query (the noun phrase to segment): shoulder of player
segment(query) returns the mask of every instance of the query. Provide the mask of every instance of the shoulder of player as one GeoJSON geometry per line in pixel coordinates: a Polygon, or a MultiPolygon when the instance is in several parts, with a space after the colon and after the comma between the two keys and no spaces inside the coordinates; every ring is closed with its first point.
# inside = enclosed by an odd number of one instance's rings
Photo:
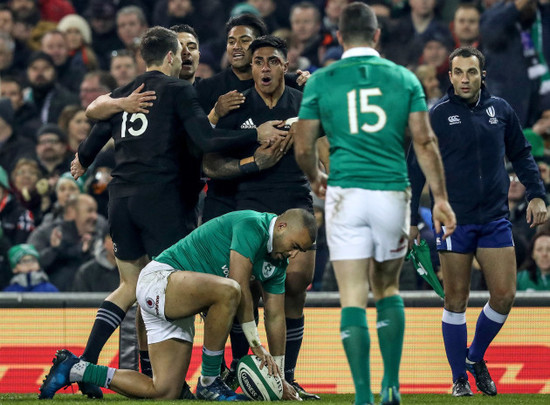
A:
{"type": "Polygon", "coordinates": [[[219,85],[220,81],[226,80],[225,79],[228,73],[226,68],[220,72],[216,74],[211,77],[204,79],[203,79],[197,84],[197,88],[201,90],[214,88],[215,86],[219,85]]]}

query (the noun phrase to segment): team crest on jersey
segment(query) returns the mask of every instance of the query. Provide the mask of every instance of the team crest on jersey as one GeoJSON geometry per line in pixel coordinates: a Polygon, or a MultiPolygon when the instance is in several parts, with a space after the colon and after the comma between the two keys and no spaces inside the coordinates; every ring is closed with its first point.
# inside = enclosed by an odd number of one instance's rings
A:
{"type": "Polygon", "coordinates": [[[250,118],[245,121],[245,122],[241,124],[240,129],[255,129],[256,127],[256,126],[252,120],[251,118],[250,118]]]}
{"type": "Polygon", "coordinates": [[[264,262],[263,264],[262,271],[264,278],[268,278],[271,276],[272,276],[275,271],[276,267],[272,264],[268,262],[264,262]]]}
{"type": "Polygon", "coordinates": [[[449,125],[454,125],[461,124],[461,121],[459,116],[457,115],[452,115],[454,116],[449,116],[448,119],[449,125]]]}
{"type": "Polygon", "coordinates": [[[486,108],[486,112],[489,117],[489,123],[494,125],[498,123],[498,119],[494,116],[496,115],[495,110],[493,106],[489,106],[491,107],[486,108]]]}

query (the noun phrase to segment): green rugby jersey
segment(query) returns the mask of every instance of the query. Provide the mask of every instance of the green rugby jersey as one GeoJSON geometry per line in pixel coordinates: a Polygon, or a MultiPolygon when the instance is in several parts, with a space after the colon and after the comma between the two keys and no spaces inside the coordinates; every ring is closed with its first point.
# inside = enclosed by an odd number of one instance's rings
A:
{"type": "Polygon", "coordinates": [[[229,273],[230,251],[233,250],[248,258],[253,264],[252,277],[261,282],[265,291],[274,294],[284,293],[285,289],[286,267],[289,261],[277,262],[269,257],[268,248],[270,241],[270,225],[277,215],[247,210],[231,212],[211,220],[197,228],[187,236],[161,253],[154,260],[167,264],[177,269],[212,274],[227,278],[229,273]]]}
{"type": "Polygon", "coordinates": [[[330,143],[330,172],[328,184],[347,188],[352,187],[374,190],[389,190],[400,191],[409,186],[404,147],[405,130],[408,124],[409,112],[427,111],[423,89],[414,74],[405,68],[378,56],[377,52],[369,48],[354,48],[344,54],[343,59],[315,72],[307,82],[299,114],[300,119],[319,119],[330,143]]]}

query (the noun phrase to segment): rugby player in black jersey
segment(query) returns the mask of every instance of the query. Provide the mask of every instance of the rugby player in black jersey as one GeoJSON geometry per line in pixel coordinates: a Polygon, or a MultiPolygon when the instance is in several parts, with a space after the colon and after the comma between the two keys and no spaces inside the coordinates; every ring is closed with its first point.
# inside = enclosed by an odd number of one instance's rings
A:
{"type": "MultiPolygon", "coordinates": [[[[226,25],[226,36],[227,40],[226,55],[230,66],[226,69],[214,76],[200,81],[196,87],[201,105],[208,114],[210,122],[215,126],[219,119],[234,110],[238,109],[245,99],[242,92],[254,86],[254,82],[252,78],[251,55],[248,48],[254,39],[267,34],[267,28],[261,18],[250,14],[246,14],[231,18],[226,25]]],[[[230,182],[218,182],[214,180],[208,182],[208,190],[203,213],[203,222],[235,210],[234,197],[236,186],[230,182]]],[[[309,72],[298,71],[297,74],[284,75],[286,84],[291,87],[302,87],[309,76],[309,72]]]]}
{"type": "Polygon", "coordinates": [[[150,257],[155,256],[187,234],[193,228],[186,223],[186,200],[183,195],[187,175],[184,163],[189,155],[188,139],[206,152],[256,144],[257,140],[271,139],[279,135],[287,135],[269,123],[256,131],[229,131],[213,130],[197,99],[193,86],[186,81],[177,79],[181,69],[182,61],[181,57],[182,47],[175,33],[162,27],[154,27],[145,34],[141,43],[141,52],[148,70],[126,86],[113,91],[113,99],[135,94],[136,87],[155,92],[156,99],[147,115],[143,112],[130,113],[120,110],[106,121],[97,122],[88,138],[81,145],[70,167],[74,178],[81,176],[107,141],[112,137],[115,142],[115,156],[116,166],[112,173],[113,179],[109,186],[109,220],[121,282],[119,288],[109,295],[98,311],[87,345],[82,357],[88,361],[95,363],[103,346],[122,320],[126,312],[135,301],[135,289],[140,270],[148,263],[150,257]]]}
{"type": "MultiPolygon", "coordinates": [[[[214,153],[205,155],[202,163],[206,176],[233,184],[238,188],[234,197],[235,209],[240,210],[250,209],[262,212],[281,213],[290,208],[303,208],[313,213],[312,200],[308,181],[297,164],[293,153],[283,154],[281,159],[269,168],[258,167],[253,157],[257,146],[243,147],[238,152],[214,153]]],[[[284,75],[288,67],[286,46],[283,40],[273,36],[264,36],[256,39],[250,44],[249,51],[252,56],[252,73],[254,86],[243,93],[245,99],[239,108],[219,120],[216,127],[228,129],[240,129],[251,128],[273,119],[285,121],[294,118],[298,115],[302,96],[301,92],[285,85],[284,75]]],[[[305,303],[307,287],[313,279],[315,252],[311,250],[290,258],[285,286],[285,309],[287,336],[284,371],[286,381],[292,385],[303,399],[320,399],[314,394],[308,393],[294,380],[294,372],[303,336],[304,326],[303,310],[305,303]]],[[[232,371],[236,367],[239,357],[245,355],[248,348],[239,353],[233,352],[232,371]]],[[[239,335],[237,326],[232,329],[232,348],[239,335]]],[[[285,145],[281,145],[281,149],[285,149],[285,145]]]]}

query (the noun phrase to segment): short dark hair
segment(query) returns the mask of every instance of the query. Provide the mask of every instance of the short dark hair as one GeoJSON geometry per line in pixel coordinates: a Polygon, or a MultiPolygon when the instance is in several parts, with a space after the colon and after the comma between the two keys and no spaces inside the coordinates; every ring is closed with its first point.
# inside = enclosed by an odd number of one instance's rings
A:
{"type": "Polygon", "coordinates": [[[147,30],[142,39],[140,46],[141,55],[147,66],[158,65],[162,65],[164,58],[168,52],[172,51],[175,55],[177,53],[179,42],[176,33],[164,27],[157,26],[147,30]]]}
{"type": "Polygon", "coordinates": [[[480,70],[483,71],[485,68],[485,58],[482,52],[476,48],[469,46],[466,47],[461,47],[456,49],[450,54],[449,59],[449,71],[453,70],[452,69],[452,60],[456,57],[462,57],[467,58],[473,56],[477,57],[480,66],[480,70]]]}
{"type": "Polygon", "coordinates": [[[339,29],[341,33],[343,41],[348,44],[355,43],[373,42],[375,33],[378,28],[378,22],[375,14],[369,6],[363,3],[355,2],[348,5],[343,9],[339,19],[339,29]]]}
{"type": "Polygon", "coordinates": [[[194,29],[194,28],[187,24],[177,24],[179,25],[174,25],[169,28],[170,30],[175,32],[178,33],[183,33],[185,32],[190,34],[194,36],[197,42],[198,43],[199,43],[199,39],[198,35],[194,29]]]}
{"type": "Polygon", "coordinates": [[[259,17],[255,15],[251,14],[245,14],[230,18],[226,24],[226,39],[231,29],[237,26],[246,26],[251,28],[254,32],[257,37],[264,36],[268,34],[268,30],[266,25],[263,20],[259,17]]]}
{"type": "Polygon", "coordinates": [[[2,83],[13,83],[17,84],[20,90],[21,93],[23,89],[23,80],[15,76],[10,75],[6,75],[1,78],[2,83]]]}
{"type": "Polygon", "coordinates": [[[309,1],[301,1],[301,2],[293,4],[290,9],[289,16],[290,17],[292,16],[293,12],[297,9],[310,9],[314,10],[315,22],[319,23],[321,20],[321,13],[319,9],[316,5],[309,1]]]}
{"type": "Polygon", "coordinates": [[[285,61],[287,57],[287,47],[285,41],[278,37],[271,35],[262,36],[257,38],[249,45],[249,50],[252,55],[257,49],[267,47],[272,47],[280,51],[284,55],[285,61]]]}

